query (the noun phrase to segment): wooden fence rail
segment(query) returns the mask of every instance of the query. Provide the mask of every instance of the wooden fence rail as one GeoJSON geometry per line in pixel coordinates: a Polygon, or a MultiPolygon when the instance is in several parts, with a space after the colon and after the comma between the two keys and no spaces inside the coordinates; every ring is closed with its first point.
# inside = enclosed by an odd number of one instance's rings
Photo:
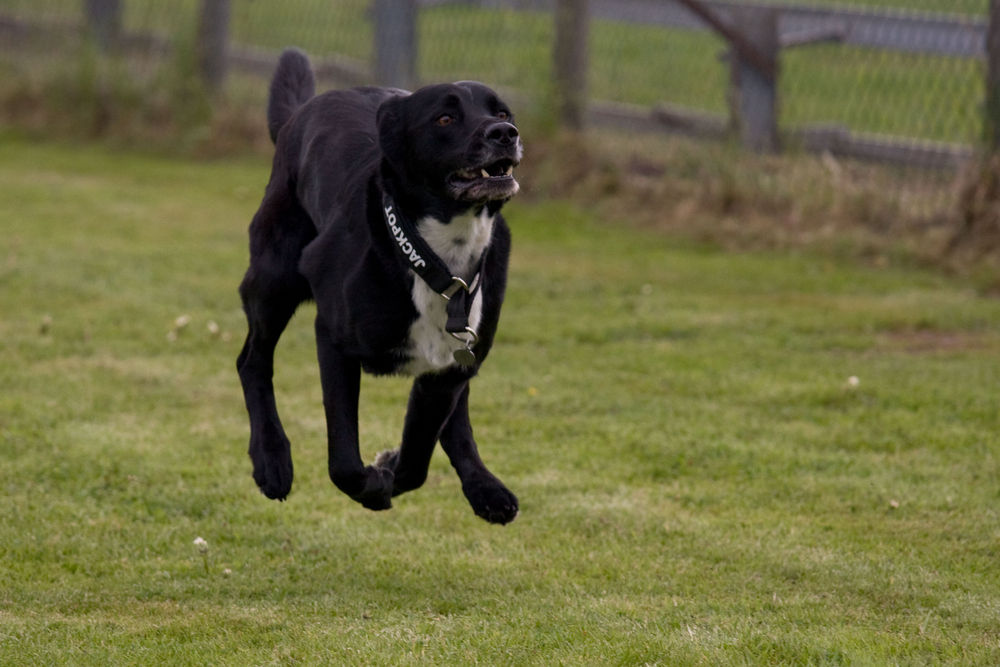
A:
{"type": "MultiPolygon", "coordinates": [[[[984,55],[987,19],[950,14],[939,14],[842,7],[811,7],[769,2],[728,2],[721,0],[703,0],[703,4],[725,20],[733,22],[735,12],[748,10],[777,11],[779,15],[779,33],[785,36],[800,34],[838,32],[841,43],[887,50],[961,57],[979,58],[984,55]]],[[[697,31],[707,31],[711,27],[694,12],[677,0],[590,0],[591,18],[654,25],[697,31]]],[[[536,11],[552,11],[555,0],[445,0],[449,3],[468,4],[484,8],[536,11]]],[[[423,6],[446,4],[441,0],[420,0],[423,6]]]]}

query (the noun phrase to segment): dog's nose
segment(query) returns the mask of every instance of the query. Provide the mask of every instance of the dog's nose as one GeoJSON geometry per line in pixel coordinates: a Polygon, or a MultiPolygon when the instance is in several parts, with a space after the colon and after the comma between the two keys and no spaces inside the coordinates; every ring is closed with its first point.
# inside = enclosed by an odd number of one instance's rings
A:
{"type": "Polygon", "coordinates": [[[491,125],[486,128],[486,135],[488,139],[501,145],[509,145],[514,143],[519,134],[517,129],[513,124],[506,122],[501,122],[491,125]]]}

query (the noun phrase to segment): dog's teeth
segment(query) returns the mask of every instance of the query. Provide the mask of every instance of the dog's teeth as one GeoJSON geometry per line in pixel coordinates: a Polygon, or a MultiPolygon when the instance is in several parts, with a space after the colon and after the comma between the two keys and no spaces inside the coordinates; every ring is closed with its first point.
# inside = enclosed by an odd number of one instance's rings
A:
{"type": "Polygon", "coordinates": [[[491,176],[490,175],[486,170],[484,167],[482,170],[481,168],[481,173],[484,178],[488,178],[491,176]]]}
{"type": "Polygon", "coordinates": [[[508,167],[504,174],[508,176],[512,175],[513,169],[513,168],[512,166],[508,167]]]}

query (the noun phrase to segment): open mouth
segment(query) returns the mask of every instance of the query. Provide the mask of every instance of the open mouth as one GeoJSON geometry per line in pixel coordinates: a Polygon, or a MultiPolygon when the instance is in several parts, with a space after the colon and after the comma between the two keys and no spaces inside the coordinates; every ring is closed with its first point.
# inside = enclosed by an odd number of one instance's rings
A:
{"type": "Polygon", "coordinates": [[[486,165],[471,169],[459,171],[452,174],[451,180],[455,182],[468,183],[485,180],[495,180],[500,181],[508,179],[513,180],[513,171],[515,164],[512,160],[505,158],[486,165]]]}
{"type": "Polygon", "coordinates": [[[447,181],[453,197],[463,201],[488,201],[508,199],[518,192],[519,186],[513,175],[513,171],[517,164],[513,159],[504,158],[487,164],[454,172],[448,177],[447,181]]]}

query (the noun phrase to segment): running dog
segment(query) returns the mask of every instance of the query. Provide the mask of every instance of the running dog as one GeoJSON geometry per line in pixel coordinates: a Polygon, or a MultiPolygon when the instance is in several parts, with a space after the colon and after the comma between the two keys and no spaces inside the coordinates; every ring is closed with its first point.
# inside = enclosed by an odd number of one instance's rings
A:
{"type": "Polygon", "coordinates": [[[327,426],[329,477],[340,490],[370,510],[388,510],[393,496],[418,488],[425,481],[433,449],[439,439],[476,514],[492,523],[507,524],[518,515],[518,500],[480,459],[469,418],[469,385],[491,349],[504,297],[511,235],[499,209],[520,190],[512,172],[523,156],[522,144],[510,109],[490,87],[474,82],[433,85],[411,92],[393,88],[363,87],[314,95],[315,78],[304,53],[289,48],[282,55],[271,84],[267,115],[270,134],[276,146],[271,176],[263,200],[249,227],[250,266],[239,288],[249,330],[237,363],[251,425],[249,450],[255,482],[267,498],[285,500],[294,479],[290,445],[277,412],[272,382],[274,348],[299,304],[311,298],[317,303],[315,330],[327,426]],[[368,467],[359,455],[358,410],[361,370],[376,375],[400,374],[414,377],[399,448],[379,454],[368,467]]]}

